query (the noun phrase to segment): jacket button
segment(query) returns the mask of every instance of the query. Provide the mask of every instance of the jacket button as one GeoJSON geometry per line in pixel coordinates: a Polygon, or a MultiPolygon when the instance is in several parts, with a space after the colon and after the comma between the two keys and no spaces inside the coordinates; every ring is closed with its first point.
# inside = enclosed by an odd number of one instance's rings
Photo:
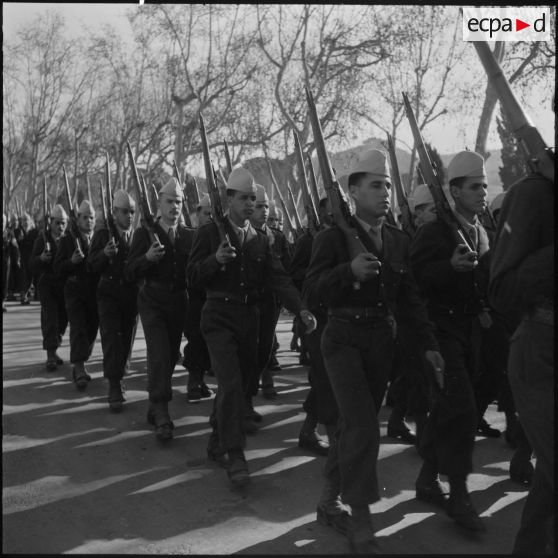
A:
{"type": "Polygon", "coordinates": [[[244,283],[240,283],[240,286],[244,286],[244,283]]]}
{"type": "Polygon", "coordinates": [[[356,315],[355,318],[358,319],[360,318],[360,315],[356,315]]]}
{"type": "Polygon", "coordinates": [[[377,304],[378,307],[381,307],[382,305],[381,301],[380,303],[377,304]]]}

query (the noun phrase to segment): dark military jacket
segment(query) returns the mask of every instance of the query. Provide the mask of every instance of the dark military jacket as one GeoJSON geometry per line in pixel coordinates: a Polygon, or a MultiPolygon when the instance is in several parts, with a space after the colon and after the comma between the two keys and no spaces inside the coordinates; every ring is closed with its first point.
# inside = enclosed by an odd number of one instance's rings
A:
{"type": "Polygon", "coordinates": [[[307,229],[296,241],[293,252],[288,271],[295,284],[300,291],[302,291],[302,287],[310,261],[312,252],[313,238],[310,232],[307,229]]]}
{"type": "Polygon", "coordinates": [[[286,237],[280,230],[275,228],[269,227],[274,236],[274,241],[272,247],[272,251],[275,256],[279,258],[284,269],[288,269],[290,264],[290,259],[289,244],[286,237]]]}
{"type": "MultiPolygon", "coordinates": [[[[125,262],[130,252],[130,245],[129,247],[121,236],[115,239],[118,249],[116,255],[110,258],[105,255],[104,249],[109,240],[109,230],[106,228],[100,228],[94,232],[87,263],[90,269],[98,273],[103,277],[113,279],[124,280],[126,284],[131,284],[124,277],[124,270],[125,262]]],[[[134,232],[132,229],[132,242],[134,237],[134,232]]]]}
{"type": "Polygon", "coordinates": [[[344,233],[336,226],[320,232],[314,239],[311,258],[303,288],[303,293],[306,301],[311,309],[320,304],[333,311],[336,307],[353,308],[374,307],[396,315],[399,307],[404,307],[413,320],[420,344],[424,350],[438,350],[438,344],[434,336],[432,323],[428,319],[426,309],[410,269],[409,258],[410,238],[405,232],[388,224],[382,225],[382,253],[378,252],[372,240],[356,220],[354,224],[360,239],[369,252],[373,253],[382,262],[381,271],[377,277],[360,284],[359,288],[355,289],[356,279],[351,270],[351,260],[344,233]]]}
{"type": "Polygon", "coordinates": [[[502,206],[492,258],[489,288],[489,301],[494,308],[517,321],[522,316],[530,313],[539,307],[553,310],[555,281],[554,272],[554,184],[539,174],[532,174],[511,185],[507,193],[502,206]]]}
{"type": "Polygon", "coordinates": [[[131,247],[124,268],[125,277],[131,282],[145,280],[147,285],[156,283],[160,286],[167,285],[170,291],[181,291],[186,290],[186,269],[191,253],[194,238],[196,231],[178,223],[176,230],[174,247],[166,232],[167,226],[164,230],[158,222],[155,226],[155,231],[166,252],[162,259],[156,262],[147,261],[146,254],[152,244],[147,228],[139,227],[134,234],[131,247]]]}
{"type": "Polygon", "coordinates": [[[277,257],[272,254],[267,235],[256,228],[257,235],[241,245],[232,227],[226,219],[225,228],[237,253],[236,259],[223,266],[217,262],[215,255],[221,242],[216,223],[209,223],[200,228],[194,242],[188,266],[188,281],[192,288],[205,288],[208,298],[214,293],[228,293],[242,299],[260,300],[265,286],[274,290],[285,307],[298,315],[301,309],[301,300],[296,288],[277,257]]]}
{"type": "Polygon", "coordinates": [[[54,268],[54,263],[58,249],[64,235],[59,240],[58,244],[54,241],[50,235],[47,237],[52,255],[50,262],[44,262],[39,258],[45,248],[45,242],[44,237],[41,233],[37,238],[34,243],[32,252],[29,261],[30,268],[33,275],[39,277],[38,285],[40,293],[41,286],[45,286],[63,288],[64,281],[55,275],[54,268]]]}

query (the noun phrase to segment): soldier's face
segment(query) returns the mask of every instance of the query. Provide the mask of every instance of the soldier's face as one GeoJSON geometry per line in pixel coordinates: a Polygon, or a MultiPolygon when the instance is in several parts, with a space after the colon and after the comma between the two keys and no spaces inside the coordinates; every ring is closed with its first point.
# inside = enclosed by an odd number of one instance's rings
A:
{"type": "Polygon", "coordinates": [[[182,207],[182,199],[177,196],[172,196],[168,194],[161,194],[159,201],[159,207],[162,217],[166,222],[176,224],[178,222],[182,207]]]}
{"type": "Polygon", "coordinates": [[[50,223],[50,227],[51,233],[55,238],[57,238],[64,234],[67,224],[67,220],[63,219],[59,219],[53,218],[50,223]]]}
{"type": "Polygon", "coordinates": [[[387,215],[390,205],[391,182],[383,177],[368,173],[361,177],[356,185],[350,185],[350,192],[354,200],[357,210],[363,211],[374,217],[379,218],[387,215]]]}
{"type": "Polygon", "coordinates": [[[474,213],[478,215],[482,214],[486,207],[487,189],[487,185],[484,177],[466,177],[460,187],[451,186],[451,192],[457,208],[460,208],[468,212],[474,213]]]}
{"type": "Polygon", "coordinates": [[[201,207],[197,212],[198,222],[198,226],[202,226],[212,221],[212,216],[211,209],[207,207],[201,207]]]}
{"type": "Polygon", "coordinates": [[[78,220],[77,218],[78,227],[83,233],[88,234],[92,232],[94,228],[95,224],[95,217],[94,213],[90,212],[86,212],[84,213],[78,214],[78,220]]]}
{"type": "Polygon", "coordinates": [[[255,193],[247,193],[235,191],[234,195],[228,197],[229,205],[229,212],[234,219],[241,220],[245,220],[250,218],[254,211],[256,197],[255,193]]]}
{"type": "Polygon", "coordinates": [[[429,222],[436,220],[437,216],[434,203],[428,203],[426,204],[422,204],[415,209],[415,219],[417,228],[429,222]]]}
{"type": "Polygon", "coordinates": [[[24,215],[22,218],[21,223],[22,221],[22,226],[23,230],[27,231],[29,229],[30,225],[30,219],[28,216],[24,215]]]}
{"type": "Polygon", "coordinates": [[[269,204],[266,202],[257,202],[255,205],[254,211],[250,218],[252,225],[258,228],[260,228],[265,224],[268,219],[269,213],[269,204]]]}
{"type": "Polygon", "coordinates": [[[113,209],[113,213],[116,223],[121,229],[128,230],[132,226],[133,218],[135,212],[135,208],[122,208],[118,207],[113,209]]]}
{"type": "Polygon", "coordinates": [[[331,212],[331,206],[328,199],[325,205],[325,206],[319,208],[319,214],[320,222],[325,225],[330,226],[332,225],[333,220],[333,216],[331,212]]]}

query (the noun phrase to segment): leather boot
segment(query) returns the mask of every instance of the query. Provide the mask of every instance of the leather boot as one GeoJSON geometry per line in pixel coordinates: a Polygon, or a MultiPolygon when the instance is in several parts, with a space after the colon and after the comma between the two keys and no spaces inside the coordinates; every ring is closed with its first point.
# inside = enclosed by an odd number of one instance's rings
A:
{"type": "Polygon", "coordinates": [[[331,527],[343,535],[347,535],[348,531],[349,512],[349,508],[342,503],[340,495],[340,488],[338,484],[326,479],[317,508],[317,520],[320,524],[331,527]]]}
{"type": "Polygon", "coordinates": [[[450,496],[446,508],[447,513],[449,517],[453,518],[458,525],[470,531],[485,531],[486,527],[473,506],[468,492],[466,486],[466,480],[462,477],[455,478],[450,476],[450,496]]]}
{"type": "Polygon", "coordinates": [[[425,460],[415,483],[416,494],[415,496],[417,500],[435,505],[445,509],[447,502],[447,494],[440,482],[436,467],[431,463],[425,460]]]}
{"type": "Polygon", "coordinates": [[[46,370],[49,372],[53,372],[57,370],[57,364],[56,359],[55,350],[49,349],[48,348],[47,353],[46,370]]]}
{"type": "Polygon", "coordinates": [[[151,407],[154,418],[156,439],[163,442],[173,438],[173,430],[174,426],[170,418],[168,408],[168,402],[162,402],[152,403],[151,407]]]}

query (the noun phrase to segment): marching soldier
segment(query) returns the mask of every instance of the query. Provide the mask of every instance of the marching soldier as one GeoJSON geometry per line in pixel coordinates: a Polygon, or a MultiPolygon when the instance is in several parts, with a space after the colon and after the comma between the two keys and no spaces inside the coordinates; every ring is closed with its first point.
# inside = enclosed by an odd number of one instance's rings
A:
{"type": "Polygon", "coordinates": [[[67,227],[68,217],[61,205],[55,205],[50,215],[50,230],[46,241],[42,234],[35,241],[29,263],[30,269],[34,276],[38,277],[37,286],[41,308],[41,327],[43,339],[43,348],[47,353],[46,370],[50,372],[56,371],[58,365],[62,365],[63,361],[57,353],[68,324],[64,295],[64,282],[54,274],[53,264],[59,245],[67,227]]]}
{"type": "MultiPolygon", "coordinates": [[[[210,398],[214,394],[204,381],[204,375],[210,368],[210,360],[206,342],[200,330],[201,312],[206,300],[204,289],[197,289],[188,284],[188,311],[185,317],[184,333],[187,340],[184,350],[183,366],[188,370],[187,398],[188,402],[196,402],[203,398],[210,398]]],[[[209,195],[205,194],[200,200],[196,210],[198,229],[212,221],[211,205],[209,195]]]]}
{"type": "Polygon", "coordinates": [[[159,192],[158,204],[160,218],[155,227],[155,231],[162,244],[150,241],[148,230],[142,226],[136,230],[124,272],[129,281],[144,281],[139,290],[138,297],[138,308],[145,335],[147,349],[149,406],[146,420],[155,427],[156,438],[161,441],[172,440],[174,425],[170,418],[168,405],[172,398],[172,376],[176,363],[176,356],[179,352],[184,324],[184,317],[187,311],[186,266],[191,249],[194,231],[179,224],[183,194],[178,182],[173,176],[159,192]]]}
{"type": "Polygon", "coordinates": [[[89,201],[85,199],[78,208],[77,221],[80,248],[76,247],[75,240],[71,234],[65,235],[60,241],[54,262],[54,271],[58,278],[65,281],[64,288],[64,295],[66,310],[70,326],[70,360],[73,366],[72,373],[73,380],[78,391],[84,391],[91,379],[85,368],[85,364],[91,356],[98,330],[98,315],[96,297],[96,290],[99,277],[97,273],[91,271],[86,264],[86,259],[89,253],[95,224],[95,213],[89,201]]]}
{"type": "Polygon", "coordinates": [[[435,369],[442,370],[443,364],[425,308],[409,269],[409,236],[397,228],[384,223],[389,207],[391,181],[385,153],[377,150],[366,151],[348,174],[348,188],[356,207],[353,224],[366,251],[351,260],[343,232],[336,226],[319,233],[314,240],[311,259],[304,287],[306,300],[318,301],[327,307],[328,317],[321,339],[323,359],[338,404],[340,416],[335,444],[331,445],[324,473],[326,480],[317,510],[318,520],[348,534],[352,552],[373,552],[373,535],[369,506],[380,499],[376,469],[380,439],[378,416],[392,364],[395,329],[393,314],[397,304],[405,305],[413,316],[425,357],[435,369]],[[347,504],[351,506],[352,514],[348,515],[347,504]]]}
{"type": "Polygon", "coordinates": [[[501,209],[490,271],[489,298],[492,305],[519,325],[511,337],[508,365],[508,375],[522,427],[537,457],[533,481],[523,511],[520,527],[515,540],[513,553],[530,555],[552,553],[554,526],[554,423],[555,401],[554,334],[554,253],[554,191],[555,185],[553,156],[542,152],[537,158],[537,170],[513,184],[507,192],[501,209]]]}
{"type": "Polygon", "coordinates": [[[34,243],[39,234],[29,213],[24,212],[20,220],[20,226],[15,230],[15,234],[19,249],[21,260],[21,265],[18,277],[18,289],[20,293],[20,305],[30,305],[29,292],[33,277],[32,272],[29,267],[29,261],[33,248],[34,243]]]}
{"type": "Polygon", "coordinates": [[[189,285],[206,290],[207,301],[202,310],[201,328],[209,349],[212,367],[218,381],[218,389],[210,422],[213,428],[208,447],[208,456],[224,464],[228,460],[228,476],[233,485],[240,486],[249,481],[249,472],[243,449],[245,445],[246,387],[257,362],[257,340],[259,325],[258,299],[264,286],[272,288],[287,308],[303,317],[304,322],[310,327],[315,326],[313,316],[302,307],[299,295],[287,274],[272,254],[267,236],[253,228],[249,219],[254,210],[256,191],[252,175],[244,168],[235,168],[228,177],[227,188],[228,214],[223,224],[232,244],[221,242],[217,225],[213,222],[198,229],[188,267],[189,285]]]}
{"type": "Polygon", "coordinates": [[[448,167],[449,188],[455,203],[455,216],[470,237],[475,250],[462,243],[456,247],[451,229],[441,218],[423,225],[417,232],[412,244],[411,259],[414,274],[428,305],[429,318],[435,323],[437,336],[446,366],[443,389],[437,393],[420,442],[419,450],[424,463],[416,482],[416,498],[446,507],[447,514],[459,525],[470,530],[478,531],[486,529],[471,502],[466,483],[467,477],[472,470],[472,456],[477,424],[477,415],[473,385],[473,380],[477,372],[482,320],[486,319],[486,306],[484,299],[487,277],[480,259],[488,252],[488,237],[477,217],[485,210],[487,189],[484,159],[475,152],[462,151],[451,160],[448,167]],[[438,473],[448,475],[450,490],[448,502],[438,479],[438,473]]]}
{"type": "Polygon", "coordinates": [[[125,190],[119,190],[114,193],[113,206],[114,229],[110,232],[106,227],[99,228],[94,234],[90,251],[87,260],[89,268],[100,275],[97,291],[97,299],[101,340],[103,352],[103,375],[109,381],[108,401],[110,412],[122,412],[124,399],[121,382],[124,376],[128,357],[132,348],[137,317],[137,285],[126,280],[124,276],[124,265],[129,253],[133,235],[133,216],[135,212],[135,202],[125,190]],[[115,232],[118,236],[114,237],[115,232]]]}
{"type": "Polygon", "coordinates": [[[436,220],[437,216],[436,213],[435,204],[427,184],[419,184],[414,190],[409,202],[414,214],[416,227],[418,228],[427,223],[436,220]]]}
{"type": "Polygon", "coordinates": [[[12,279],[14,267],[19,267],[20,263],[20,258],[18,245],[14,235],[12,225],[7,223],[7,219],[5,214],[3,214],[3,237],[2,266],[2,304],[3,312],[8,312],[4,302],[10,299],[10,287],[12,279]]]}

